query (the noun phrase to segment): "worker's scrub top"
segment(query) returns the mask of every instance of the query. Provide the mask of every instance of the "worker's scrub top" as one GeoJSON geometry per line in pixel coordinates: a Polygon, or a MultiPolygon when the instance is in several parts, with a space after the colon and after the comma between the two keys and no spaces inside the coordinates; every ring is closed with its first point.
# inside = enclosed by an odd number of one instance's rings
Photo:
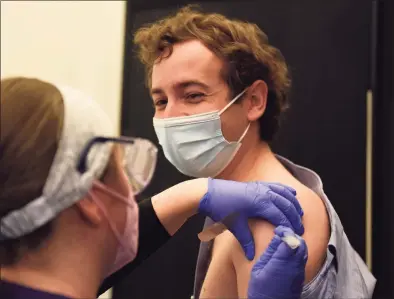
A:
{"type": "Polygon", "coordinates": [[[42,291],[28,287],[6,281],[1,279],[0,284],[0,298],[9,299],[72,299],[58,294],[50,293],[42,291]]]}

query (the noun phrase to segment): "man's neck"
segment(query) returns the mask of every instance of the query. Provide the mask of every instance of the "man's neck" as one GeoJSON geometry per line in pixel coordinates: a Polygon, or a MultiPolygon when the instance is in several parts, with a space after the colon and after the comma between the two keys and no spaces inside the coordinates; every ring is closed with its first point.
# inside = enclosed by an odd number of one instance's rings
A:
{"type": "Polygon", "coordinates": [[[241,148],[237,154],[234,159],[229,165],[217,178],[229,180],[240,181],[246,181],[255,180],[255,179],[261,171],[261,167],[264,167],[264,162],[274,158],[275,157],[267,143],[260,141],[256,141],[255,143],[248,146],[249,147],[241,148]]]}

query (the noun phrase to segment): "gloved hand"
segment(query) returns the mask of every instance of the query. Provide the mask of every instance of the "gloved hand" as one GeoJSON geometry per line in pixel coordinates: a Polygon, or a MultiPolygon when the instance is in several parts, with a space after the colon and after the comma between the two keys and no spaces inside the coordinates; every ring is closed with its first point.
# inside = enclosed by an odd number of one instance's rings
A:
{"type": "Polygon", "coordinates": [[[299,235],[304,234],[304,229],[301,219],[303,212],[296,198],[296,191],[292,188],[279,184],[275,184],[260,182],[252,182],[246,183],[208,178],[208,191],[201,200],[199,205],[198,212],[209,217],[216,222],[222,221],[226,217],[235,212],[239,213],[237,217],[228,227],[240,243],[248,259],[253,260],[255,253],[255,247],[252,235],[248,225],[248,218],[262,218],[269,222],[275,226],[283,225],[291,228],[299,235]]]}
{"type": "Polygon", "coordinates": [[[267,249],[253,267],[251,273],[251,278],[248,290],[248,299],[300,299],[303,287],[303,283],[305,278],[305,267],[308,256],[307,247],[305,241],[300,237],[296,236],[293,231],[280,225],[275,230],[275,235],[267,249]],[[298,248],[292,249],[286,242],[280,239],[286,235],[295,236],[300,242],[298,248]]]}

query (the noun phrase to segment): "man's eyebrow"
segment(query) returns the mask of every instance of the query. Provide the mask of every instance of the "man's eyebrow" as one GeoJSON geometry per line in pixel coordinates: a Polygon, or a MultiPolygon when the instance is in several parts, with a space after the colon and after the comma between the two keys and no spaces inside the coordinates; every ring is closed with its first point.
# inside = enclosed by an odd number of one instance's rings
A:
{"type": "Polygon", "coordinates": [[[210,87],[206,84],[200,81],[194,80],[189,80],[187,81],[181,82],[177,84],[177,87],[185,89],[183,88],[186,88],[192,86],[197,86],[202,88],[206,90],[210,89],[208,88],[210,87]]]}
{"type": "Polygon", "coordinates": [[[160,88],[155,88],[151,89],[150,93],[151,95],[158,94],[164,94],[163,90],[160,88]]]}
{"type": "MultiPolygon", "coordinates": [[[[190,80],[181,82],[175,84],[175,88],[178,89],[186,89],[184,88],[195,86],[200,87],[206,90],[209,90],[209,86],[206,84],[200,81],[194,80],[190,80]]],[[[164,93],[163,89],[159,88],[152,88],[150,92],[151,95],[158,94],[164,94],[164,93]]]]}

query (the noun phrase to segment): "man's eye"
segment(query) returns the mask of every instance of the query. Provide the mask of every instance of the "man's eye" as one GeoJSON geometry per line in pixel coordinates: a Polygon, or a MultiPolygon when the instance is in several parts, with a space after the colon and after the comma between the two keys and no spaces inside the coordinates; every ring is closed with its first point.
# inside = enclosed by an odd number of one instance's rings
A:
{"type": "Polygon", "coordinates": [[[205,95],[202,93],[193,93],[186,95],[186,98],[189,100],[193,101],[197,101],[202,100],[202,99],[205,95]]]}
{"type": "Polygon", "coordinates": [[[164,107],[167,103],[168,101],[164,99],[158,99],[160,100],[155,100],[154,103],[154,107],[156,108],[160,108],[164,107]]]}

